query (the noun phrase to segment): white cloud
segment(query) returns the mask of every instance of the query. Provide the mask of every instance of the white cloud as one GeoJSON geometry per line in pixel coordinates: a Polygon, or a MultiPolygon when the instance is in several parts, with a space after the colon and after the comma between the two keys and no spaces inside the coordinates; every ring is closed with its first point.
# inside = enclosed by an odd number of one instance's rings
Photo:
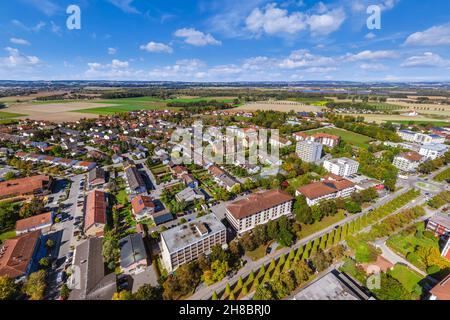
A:
{"type": "Polygon", "coordinates": [[[6,47],[5,49],[8,53],[8,57],[0,57],[0,64],[1,68],[18,70],[29,69],[35,67],[42,63],[38,57],[34,56],[30,56],[22,54],[18,49],[10,47],[6,47]]]}
{"type": "Polygon", "coordinates": [[[336,64],[336,60],[331,57],[318,56],[311,53],[307,50],[296,50],[291,53],[288,58],[281,60],[278,64],[279,67],[283,69],[307,68],[316,67],[328,67],[332,66],[336,64]]]}
{"type": "Polygon", "coordinates": [[[376,36],[373,32],[372,32],[370,32],[365,35],[365,39],[371,40],[377,37],[376,36]]]}
{"type": "Polygon", "coordinates": [[[368,61],[373,60],[390,59],[397,58],[398,54],[394,51],[382,50],[376,51],[367,50],[354,54],[348,54],[345,58],[349,61],[368,61]]]}
{"type": "Polygon", "coordinates": [[[358,66],[363,70],[368,71],[382,71],[387,69],[388,68],[384,65],[379,63],[364,63],[358,66]]]}
{"type": "Polygon", "coordinates": [[[59,6],[53,2],[49,0],[22,0],[22,1],[35,7],[42,12],[48,16],[52,16],[60,10],[59,6]]]}
{"type": "Polygon", "coordinates": [[[312,35],[327,35],[339,29],[346,18],[346,14],[342,8],[340,8],[322,14],[310,16],[307,21],[312,35]]]}
{"type": "Polygon", "coordinates": [[[376,1],[376,2],[369,0],[351,0],[350,5],[351,10],[354,12],[360,13],[361,12],[366,11],[369,5],[376,5],[380,6],[381,10],[384,11],[390,10],[394,8],[400,1],[401,0],[388,0],[376,1]]]}
{"type": "Polygon", "coordinates": [[[15,37],[11,38],[10,37],[10,42],[14,44],[21,45],[28,45],[26,46],[30,45],[30,42],[24,39],[18,38],[13,38],[15,37]]]}
{"type": "Polygon", "coordinates": [[[143,50],[150,52],[157,53],[172,53],[173,51],[173,49],[169,46],[165,44],[161,43],[157,43],[152,41],[148,43],[140,46],[140,49],[143,50]]]}
{"type": "Polygon", "coordinates": [[[10,22],[16,27],[18,27],[26,31],[31,32],[38,32],[42,30],[46,25],[46,23],[41,21],[38,22],[35,26],[29,27],[24,24],[20,21],[16,19],[14,19],[10,22]]]}
{"type": "Polygon", "coordinates": [[[113,55],[117,53],[117,49],[115,48],[110,47],[107,51],[109,55],[113,55]]]}
{"type": "Polygon", "coordinates": [[[447,60],[443,58],[439,55],[431,52],[426,52],[421,55],[413,56],[406,59],[401,65],[403,67],[450,67],[450,60],[447,60]]]}
{"type": "Polygon", "coordinates": [[[312,36],[320,36],[327,35],[339,29],[346,18],[345,11],[341,8],[330,10],[321,2],[315,8],[316,14],[307,14],[297,11],[289,13],[287,9],[278,8],[276,3],[271,3],[262,8],[255,8],[245,20],[246,29],[257,36],[259,36],[264,33],[271,35],[293,35],[305,30],[309,30],[312,36]]]}
{"type": "Polygon", "coordinates": [[[217,45],[221,45],[221,42],[217,40],[210,34],[206,34],[193,28],[183,28],[178,30],[173,34],[177,37],[184,38],[184,41],[189,44],[196,46],[217,45]]]}
{"type": "Polygon", "coordinates": [[[272,35],[281,33],[288,34],[295,34],[306,28],[306,16],[300,12],[296,12],[289,14],[288,10],[277,8],[275,3],[271,3],[261,10],[260,8],[255,8],[247,18],[246,21],[246,28],[256,34],[260,34],[264,32],[272,35]]]}
{"type": "Polygon", "coordinates": [[[141,70],[135,70],[131,68],[128,61],[122,61],[117,59],[113,59],[110,64],[104,64],[96,62],[92,62],[88,63],[88,70],[85,71],[84,76],[87,79],[98,79],[125,80],[138,79],[142,78],[144,74],[141,70]]]}
{"type": "Polygon", "coordinates": [[[434,26],[424,31],[411,34],[405,41],[405,45],[426,46],[431,46],[450,45],[450,23],[448,24],[438,26],[434,26]]]}
{"type": "Polygon", "coordinates": [[[141,13],[136,8],[132,6],[132,3],[135,1],[133,0],[108,0],[108,2],[109,2],[123,11],[127,13],[141,13]]]}

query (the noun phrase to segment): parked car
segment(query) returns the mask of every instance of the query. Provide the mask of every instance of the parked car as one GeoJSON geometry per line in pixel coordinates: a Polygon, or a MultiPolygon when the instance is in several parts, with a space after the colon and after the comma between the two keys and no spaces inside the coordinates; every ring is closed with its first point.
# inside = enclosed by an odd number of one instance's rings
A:
{"type": "Polygon", "coordinates": [[[58,284],[59,284],[65,281],[66,277],[66,273],[63,271],[62,271],[58,273],[57,278],[56,280],[58,284]]]}

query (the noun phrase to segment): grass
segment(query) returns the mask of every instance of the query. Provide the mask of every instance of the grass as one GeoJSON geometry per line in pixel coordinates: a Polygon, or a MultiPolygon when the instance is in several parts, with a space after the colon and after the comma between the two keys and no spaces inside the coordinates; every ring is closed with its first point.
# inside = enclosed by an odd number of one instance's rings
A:
{"type": "MultiPolygon", "coordinates": [[[[119,113],[124,113],[133,111],[144,110],[163,110],[167,108],[167,103],[174,102],[195,102],[205,100],[213,100],[214,98],[207,97],[201,98],[189,98],[171,99],[165,100],[152,97],[139,97],[135,98],[113,99],[106,99],[91,101],[95,103],[108,104],[113,104],[114,106],[84,109],[71,111],[73,112],[94,114],[101,115],[109,115],[119,113]]],[[[233,99],[214,99],[218,101],[229,103],[233,102],[233,99]]],[[[180,110],[180,108],[171,107],[170,110],[180,110]]]]}
{"type": "Polygon", "coordinates": [[[438,182],[442,182],[446,180],[450,179],[450,168],[448,168],[434,177],[436,178],[432,179],[438,182]]]}
{"type": "Polygon", "coordinates": [[[344,141],[350,144],[360,147],[367,147],[369,142],[371,142],[373,139],[367,136],[341,129],[337,128],[326,128],[322,129],[316,129],[304,132],[309,135],[311,135],[317,133],[325,133],[334,135],[338,136],[344,141]]]}
{"type": "Polygon", "coordinates": [[[343,211],[339,211],[335,216],[329,216],[324,218],[319,222],[314,223],[310,225],[301,224],[301,230],[297,235],[299,239],[304,238],[306,237],[330,226],[337,223],[345,218],[345,215],[343,211]]]}
{"type": "Polygon", "coordinates": [[[9,119],[25,116],[27,115],[22,114],[7,112],[0,111],[0,120],[9,119]]]}
{"type": "Polygon", "coordinates": [[[252,261],[256,261],[264,257],[266,253],[267,245],[262,245],[252,251],[247,251],[246,254],[252,261]]]}
{"type": "Polygon", "coordinates": [[[128,203],[128,197],[126,192],[125,189],[123,189],[119,191],[117,195],[117,200],[120,204],[124,205],[128,203]]]}
{"type": "Polygon", "coordinates": [[[0,242],[3,242],[8,239],[13,238],[16,236],[16,231],[14,230],[10,230],[12,231],[3,232],[5,233],[0,234],[0,242]]]}
{"type": "Polygon", "coordinates": [[[398,280],[409,292],[414,292],[417,287],[422,280],[424,278],[406,266],[397,264],[389,273],[392,277],[398,280]]]}

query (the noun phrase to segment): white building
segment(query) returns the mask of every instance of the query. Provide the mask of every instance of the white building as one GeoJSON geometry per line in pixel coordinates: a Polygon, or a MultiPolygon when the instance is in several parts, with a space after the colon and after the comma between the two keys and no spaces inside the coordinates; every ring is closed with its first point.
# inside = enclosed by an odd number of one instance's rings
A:
{"type": "Polygon", "coordinates": [[[447,145],[442,144],[430,143],[432,144],[427,144],[423,145],[419,151],[419,154],[426,157],[426,158],[434,160],[435,159],[441,157],[447,152],[449,148],[447,145]]]}
{"type": "Polygon", "coordinates": [[[322,144],[317,142],[307,141],[299,141],[298,143],[297,141],[296,152],[297,156],[306,162],[316,162],[320,160],[321,159],[322,149],[322,144]]]}
{"type": "Polygon", "coordinates": [[[403,172],[415,172],[423,160],[423,156],[416,152],[412,151],[409,152],[401,153],[394,158],[393,165],[403,172]]]}
{"type": "Polygon", "coordinates": [[[327,171],[331,173],[342,177],[346,177],[354,174],[357,173],[359,167],[359,163],[357,161],[347,158],[336,158],[338,159],[325,160],[323,164],[323,166],[327,171]]]}
{"type": "Polygon", "coordinates": [[[171,272],[178,268],[182,264],[188,263],[196,259],[203,254],[208,255],[213,247],[218,245],[222,246],[226,245],[226,228],[214,214],[209,214],[193,221],[178,226],[161,233],[162,261],[167,271],[171,272]]]}
{"type": "Polygon", "coordinates": [[[410,130],[400,130],[396,133],[405,141],[413,142],[421,144],[439,143],[443,143],[445,142],[445,138],[446,137],[435,134],[424,134],[419,132],[415,132],[410,130]]]}
{"type": "Polygon", "coordinates": [[[284,215],[290,215],[292,212],[292,203],[294,198],[284,191],[278,190],[272,190],[253,194],[252,194],[243,199],[235,201],[226,207],[226,218],[237,232],[241,234],[252,229],[257,225],[267,223],[268,221],[276,219],[284,215]]]}
{"type": "Polygon", "coordinates": [[[311,206],[315,205],[323,201],[338,198],[345,198],[350,197],[352,193],[356,191],[356,188],[354,183],[348,180],[338,176],[332,175],[323,178],[322,181],[309,184],[301,187],[296,190],[296,196],[304,195],[308,205],[311,206]]]}

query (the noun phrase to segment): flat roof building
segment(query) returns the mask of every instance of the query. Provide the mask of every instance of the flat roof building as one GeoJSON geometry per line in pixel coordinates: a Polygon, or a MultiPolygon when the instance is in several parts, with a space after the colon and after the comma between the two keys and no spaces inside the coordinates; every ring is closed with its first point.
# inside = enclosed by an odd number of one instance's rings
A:
{"type": "Polygon", "coordinates": [[[126,274],[136,274],[144,271],[148,264],[146,251],[143,239],[141,234],[136,233],[127,236],[119,241],[120,255],[120,262],[121,270],[126,274]]]}
{"type": "Polygon", "coordinates": [[[339,176],[346,177],[354,174],[358,172],[359,167],[359,163],[356,161],[348,158],[342,157],[344,158],[339,158],[327,160],[324,161],[323,166],[327,171],[331,173],[339,176]]]}
{"type": "Polygon", "coordinates": [[[163,232],[161,235],[162,261],[166,269],[171,272],[183,264],[188,263],[196,259],[203,254],[208,255],[213,247],[218,245],[222,246],[226,244],[226,227],[220,222],[216,216],[211,213],[202,217],[163,232]]]}
{"type": "Polygon", "coordinates": [[[302,160],[309,163],[317,162],[321,159],[322,151],[322,144],[317,142],[309,141],[299,141],[298,143],[297,141],[296,152],[297,156],[302,160]]]}

